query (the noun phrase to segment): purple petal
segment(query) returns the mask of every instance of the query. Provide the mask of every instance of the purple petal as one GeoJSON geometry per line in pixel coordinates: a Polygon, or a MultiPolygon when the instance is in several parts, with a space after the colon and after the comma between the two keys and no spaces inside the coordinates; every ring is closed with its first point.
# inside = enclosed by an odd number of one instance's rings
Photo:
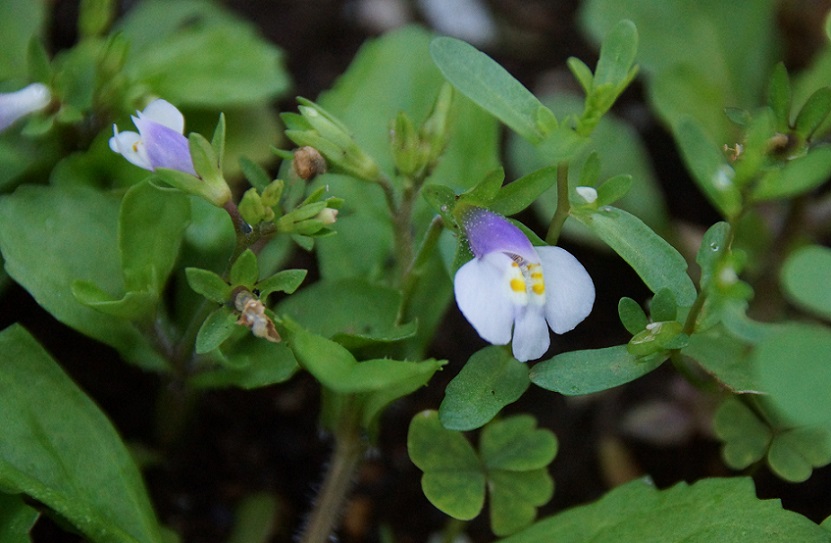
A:
{"type": "Polygon", "coordinates": [[[192,175],[196,175],[186,137],[174,130],[147,118],[133,117],[133,120],[141,135],[148,157],[153,168],[166,168],[181,171],[192,175]]]}
{"type": "Polygon", "coordinates": [[[465,215],[462,221],[473,254],[478,258],[490,253],[497,252],[520,255],[523,259],[532,262],[540,261],[530,242],[523,232],[504,217],[488,210],[480,208],[472,208],[465,215]]]}

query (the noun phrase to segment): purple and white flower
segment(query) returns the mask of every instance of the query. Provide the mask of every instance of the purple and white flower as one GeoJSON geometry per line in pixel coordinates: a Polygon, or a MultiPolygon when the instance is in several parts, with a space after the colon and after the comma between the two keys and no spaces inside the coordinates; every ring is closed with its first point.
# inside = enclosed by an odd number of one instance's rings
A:
{"type": "Polygon", "coordinates": [[[549,328],[559,334],[569,331],[586,318],[592,309],[595,297],[594,285],[585,268],[568,252],[558,247],[534,247],[520,229],[500,215],[481,208],[472,208],[463,216],[462,225],[475,258],[463,265],[455,274],[454,287],[457,304],[463,314],[483,339],[493,344],[504,345],[512,341],[513,357],[522,362],[542,357],[550,346],[549,328]]]}
{"type": "Polygon", "coordinates": [[[48,87],[40,83],[33,83],[17,91],[9,93],[0,93],[0,133],[21,118],[27,115],[38,111],[46,107],[51,101],[51,93],[48,87]]]}
{"type": "Polygon", "coordinates": [[[189,148],[188,140],[184,135],[184,115],[174,106],[161,98],[152,102],[142,111],[131,117],[139,133],[129,131],[119,132],[117,126],[113,125],[114,134],[109,141],[110,148],[136,166],[152,171],[158,168],[166,168],[176,170],[196,176],[189,148]]]}

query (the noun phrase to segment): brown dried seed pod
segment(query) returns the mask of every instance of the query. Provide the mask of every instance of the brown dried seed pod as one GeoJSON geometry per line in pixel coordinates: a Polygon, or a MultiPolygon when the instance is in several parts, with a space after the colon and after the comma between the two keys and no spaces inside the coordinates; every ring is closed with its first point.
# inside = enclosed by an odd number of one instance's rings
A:
{"type": "Polygon", "coordinates": [[[309,146],[305,146],[295,150],[294,154],[293,165],[294,170],[299,177],[307,181],[312,179],[316,176],[326,172],[326,162],[324,158],[317,149],[309,146]]]}

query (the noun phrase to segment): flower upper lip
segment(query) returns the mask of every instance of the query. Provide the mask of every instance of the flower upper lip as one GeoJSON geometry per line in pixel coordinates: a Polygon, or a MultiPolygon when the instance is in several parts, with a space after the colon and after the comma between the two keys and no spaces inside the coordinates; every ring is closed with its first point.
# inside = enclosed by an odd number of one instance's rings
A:
{"type": "Polygon", "coordinates": [[[113,125],[114,136],[109,139],[110,148],[123,156],[133,164],[147,170],[153,171],[158,168],[168,168],[184,172],[196,176],[187,139],[184,135],[184,117],[176,107],[162,99],[157,99],[152,102],[142,111],[131,117],[139,133],[129,131],[119,132],[117,126],[113,125]]]}

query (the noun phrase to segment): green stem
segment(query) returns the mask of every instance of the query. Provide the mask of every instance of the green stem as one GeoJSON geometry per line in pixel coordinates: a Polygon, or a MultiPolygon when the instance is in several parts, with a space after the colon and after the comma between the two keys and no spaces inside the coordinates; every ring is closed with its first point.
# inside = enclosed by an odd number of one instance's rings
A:
{"type": "Polygon", "coordinates": [[[439,239],[444,226],[444,222],[441,216],[436,216],[431,222],[414,257],[410,265],[406,270],[402,282],[402,297],[396,321],[398,325],[406,318],[413,293],[421,276],[422,269],[434,251],[439,239]]]}
{"type": "Polygon", "coordinates": [[[342,406],[340,423],[334,435],[335,445],[330,463],[319,494],[307,521],[299,543],[327,543],[338,524],[347,497],[366,448],[362,439],[355,409],[350,409],[351,401],[342,406]]]}
{"type": "Polygon", "coordinates": [[[568,163],[563,162],[558,165],[557,176],[557,205],[548,229],[545,240],[550,245],[556,245],[558,241],[563,226],[570,212],[570,208],[568,178],[568,163]]]}

